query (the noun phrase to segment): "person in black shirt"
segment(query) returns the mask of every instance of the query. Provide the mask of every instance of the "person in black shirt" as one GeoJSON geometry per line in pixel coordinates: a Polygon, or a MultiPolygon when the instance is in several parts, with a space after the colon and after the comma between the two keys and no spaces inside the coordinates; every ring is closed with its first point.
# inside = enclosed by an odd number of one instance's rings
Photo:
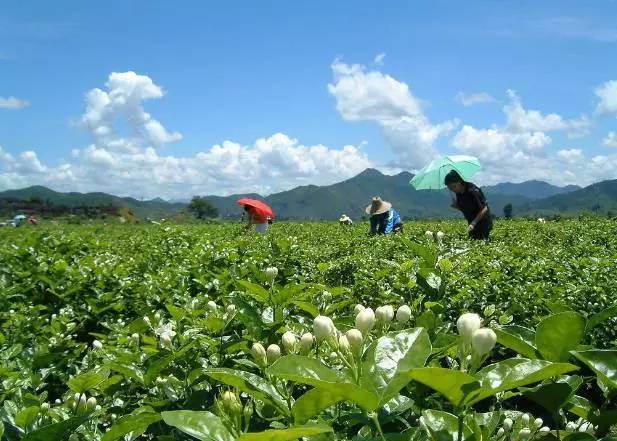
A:
{"type": "Polygon", "coordinates": [[[478,239],[488,240],[490,232],[492,228],[492,221],[488,204],[484,195],[481,189],[472,183],[464,181],[457,171],[453,170],[445,176],[445,184],[456,196],[456,200],[453,202],[452,207],[461,211],[469,224],[468,231],[471,238],[478,239]]]}

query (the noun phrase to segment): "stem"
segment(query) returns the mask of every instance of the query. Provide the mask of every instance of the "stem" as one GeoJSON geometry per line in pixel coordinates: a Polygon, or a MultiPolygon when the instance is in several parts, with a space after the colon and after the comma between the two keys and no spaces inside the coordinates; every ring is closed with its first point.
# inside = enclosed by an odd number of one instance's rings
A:
{"type": "Polygon", "coordinates": [[[464,413],[461,411],[460,410],[458,417],[458,428],[457,441],[462,441],[463,437],[463,431],[464,413]]]}
{"type": "Polygon", "coordinates": [[[382,441],[386,441],[386,439],[383,432],[376,413],[372,413],[372,414],[370,417],[370,418],[374,423],[382,441]]]}

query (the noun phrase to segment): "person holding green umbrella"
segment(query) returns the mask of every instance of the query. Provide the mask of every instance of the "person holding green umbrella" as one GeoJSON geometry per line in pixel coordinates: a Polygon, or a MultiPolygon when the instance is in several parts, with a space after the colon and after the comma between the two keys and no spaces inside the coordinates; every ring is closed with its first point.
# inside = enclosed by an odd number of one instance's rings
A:
{"type": "Polygon", "coordinates": [[[476,157],[461,155],[440,157],[432,161],[415,175],[409,183],[417,190],[429,189],[440,190],[447,186],[456,196],[453,200],[452,207],[461,210],[469,224],[468,229],[470,237],[477,239],[488,239],[492,226],[492,222],[488,205],[485,197],[481,190],[468,180],[481,169],[480,163],[476,157]]]}
{"type": "Polygon", "coordinates": [[[468,223],[468,231],[471,238],[478,240],[488,240],[493,226],[489,207],[486,198],[481,189],[474,184],[470,182],[465,181],[456,170],[452,170],[444,177],[444,183],[455,195],[455,199],[452,204],[452,207],[461,211],[468,223]]]}

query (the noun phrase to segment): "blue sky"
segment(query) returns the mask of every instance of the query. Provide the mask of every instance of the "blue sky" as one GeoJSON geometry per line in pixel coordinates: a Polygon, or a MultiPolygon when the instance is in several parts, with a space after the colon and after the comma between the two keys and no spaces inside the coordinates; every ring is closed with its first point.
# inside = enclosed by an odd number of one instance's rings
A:
{"type": "Polygon", "coordinates": [[[179,197],[185,192],[220,193],[255,190],[269,192],[307,183],[328,183],[346,178],[369,164],[388,172],[417,169],[435,154],[474,154],[484,161],[486,172],[478,178],[484,183],[542,178],[558,184],[591,182],[617,176],[617,129],[617,70],[617,2],[612,0],[574,1],[289,2],[285,1],[166,2],[160,1],[51,1],[7,2],[0,17],[0,178],[0,189],[41,183],[62,190],[106,190],[121,194],[179,197]],[[105,108],[107,121],[113,121],[114,136],[101,139],[92,133],[97,128],[84,122],[88,92],[96,88],[112,93],[106,84],[112,73],[136,72],[139,79],[124,77],[117,93],[152,83],[161,91],[135,104],[169,133],[181,134],[155,141],[133,125],[135,105],[105,108]],[[468,96],[484,102],[464,107],[455,96],[468,96]],[[211,154],[212,145],[224,146],[218,156],[211,154]],[[520,167],[522,160],[535,164],[529,169],[520,167]],[[348,144],[356,150],[341,154],[348,144]]]}

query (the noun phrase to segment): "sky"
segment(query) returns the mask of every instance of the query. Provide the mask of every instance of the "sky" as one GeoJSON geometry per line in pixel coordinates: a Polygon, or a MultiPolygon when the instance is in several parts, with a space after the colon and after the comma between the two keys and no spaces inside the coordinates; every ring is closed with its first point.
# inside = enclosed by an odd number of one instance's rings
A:
{"type": "Polygon", "coordinates": [[[390,174],[406,170],[415,172],[439,155],[473,155],[480,159],[484,170],[473,179],[480,185],[540,179],[559,185],[586,185],[617,176],[617,0],[497,1],[310,1],[127,1],[36,0],[25,2],[3,2],[0,18],[0,190],[41,184],[60,191],[101,191],[140,198],[186,199],[196,194],[270,193],[308,184],[325,185],[346,179],[371,166],[390,174]]]}

